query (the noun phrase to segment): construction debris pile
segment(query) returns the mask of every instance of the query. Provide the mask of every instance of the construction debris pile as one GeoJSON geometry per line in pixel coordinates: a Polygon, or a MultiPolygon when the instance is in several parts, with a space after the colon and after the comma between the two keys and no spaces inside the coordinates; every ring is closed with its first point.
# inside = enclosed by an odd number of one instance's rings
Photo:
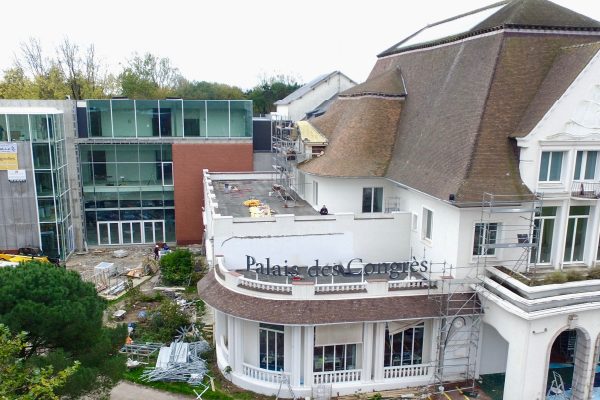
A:
{"type": "Polygon", "coordinates": [[[210,346],[205,340],[189,343],[183,342],[173,342],[167,347],[160,348],[155,368],[147,368],[140,378],[146,381],[156,381],[185,382],[194,386],[203,386],[202,382],[207,371],[206,361],[199,356],[209,350],[210,346]]]}

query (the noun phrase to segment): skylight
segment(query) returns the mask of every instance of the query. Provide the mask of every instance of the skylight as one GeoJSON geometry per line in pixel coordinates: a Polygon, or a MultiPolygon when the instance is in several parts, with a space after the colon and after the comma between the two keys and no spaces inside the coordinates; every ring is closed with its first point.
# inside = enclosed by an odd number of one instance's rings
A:
{"type": "Polygon", "coordinates": [[[427,27],[408,40],[403,42],[396,47],[396,49],[400,49],[419,44],[437,40],[446,37],[466,32],[470,30],[505,6],[504,4],[498,6],[486,9],[460,17],[451,20],[427,27]]]}

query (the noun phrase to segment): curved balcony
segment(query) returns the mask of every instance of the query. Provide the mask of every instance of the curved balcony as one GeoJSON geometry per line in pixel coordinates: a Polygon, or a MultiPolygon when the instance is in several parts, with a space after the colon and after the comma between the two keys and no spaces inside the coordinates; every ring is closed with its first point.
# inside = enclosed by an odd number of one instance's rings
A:
{"type": "Polygon", "coordinates": [[[364,296],[373,297],[395,295],[425,295],[433,293],[437,293],[436,276],[424,273],[400,273],[393,279],[386,272],[368,274],[364,274],[364,264],[357,264],[357,268],[353,269],[351,274],[341,274],[334,276],[309,276],[302,266],[296,276],[283,276],[263,275],[254,271],[240,270],[230,270],[225,267],[222,256],[216,256],[215,268],[216,278],[226,287],[232,290],[252,296],[256,296],[261,293],[260,297],[287,299],[309,299],[338,298],[364,296]]]}

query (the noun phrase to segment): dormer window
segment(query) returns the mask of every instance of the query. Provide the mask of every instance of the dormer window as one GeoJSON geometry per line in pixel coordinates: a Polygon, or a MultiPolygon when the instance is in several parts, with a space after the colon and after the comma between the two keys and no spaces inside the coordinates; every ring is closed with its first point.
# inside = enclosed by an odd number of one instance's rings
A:
{"type": "Polygon", "coordinates": [[[540,167],[539,178],[539,182],[560,182],[561,178],[562,166],[564,156],[564,152],[552,151],[554,152],[542,152],[540,167]]]}

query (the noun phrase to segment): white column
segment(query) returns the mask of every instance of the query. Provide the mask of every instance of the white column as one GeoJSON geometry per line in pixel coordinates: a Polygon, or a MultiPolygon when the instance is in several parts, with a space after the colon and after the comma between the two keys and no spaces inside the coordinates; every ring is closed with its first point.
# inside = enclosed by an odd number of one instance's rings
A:
{"type": "Polygon", "coordinates": [[[234,339],[235,337],[235,318],[227,314],[227,327],[228,359],[227,361],[232,370],[233,371],[237,371],[236,369],[234,356],[235,352],[235,346],[236,344],[234,339]]]}
{"type": "Polygon", "coordinates": [[[290,382],[292,386],[296,387],[301,385],[300,384],[303,364],[302,366],[302,326],[292,326],[291,329],[291,351],[285,354],[291,354],[291,375],[290,382]]]}
{"type": "Polygon", "coordinates": [[[373,363],[373,381],[382,381],[384,378],[384,363],[385,329],[385,322],[379,322],[375,324],[375,332],[373,354],[374,352],[373,363]]]}
{"type": "Polygon", "coordinates": [[[373,323],[364,323],[363,328],[363,335],[362,358],[362,381],[367,382],[372,380],[372,371],[374,347],[373,342],[373,323]]]}
{"type": "Polygon", "coordinates": [[[303,375],[305,387],[312,387],[313,381],[313,366],[314,344],[314,326],[304,326],[304,371],[303,375]]]}
{"type": "Polygon", "coordinates": [[[243,321],[238,318],[234,318],[235,326],[235,336],[233,339],[235,343],[234,350],[234,358],[237,371],[242,372],[244,359],[243,356],[244,355],[243,350],[243,339],[244,335],[243,328],[243,321]]]}

